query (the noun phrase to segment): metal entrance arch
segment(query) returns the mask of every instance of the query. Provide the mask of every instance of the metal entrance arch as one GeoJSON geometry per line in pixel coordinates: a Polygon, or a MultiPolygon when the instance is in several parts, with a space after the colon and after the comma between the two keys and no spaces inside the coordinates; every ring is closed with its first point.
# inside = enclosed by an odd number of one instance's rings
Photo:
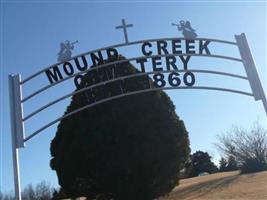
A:
{"type": "MultiPolygon", "coordinates": [[[[140,93],[160,90],[183,89],[196,89],[213,90],[229,92],[250,96],[254,97],[255,100],[262,100],[266,114],[267,114],[267,104],[265,95],[261,84],[259,78],[248,44],[245,34],[235,36],[236,42],[225,41],[221,40],[204,38],[198,38],[194,40],[204,40],[238,46],[241,58],[236,58],[227,56],[219,55],[193,54],[188,53],[178,54],[173,54],[155,55],[135,57],[116,61],[98,65],[96,67],[87,69],[87,70],[75,73],[56,82],[45,86],[25,97],[23,97],[23,85],[57,65],[63,64],[62,62],[43,69],[36,73],[22,80],[20,74],[9,76],[10,105],[11,113],[12,143],[13,156],[14,178],[16,199],[21,200],[20,177],[19,170],[18,149],[25,147],[25,142],[26,142],[42,131],[63,119],[83,110],[107,101],[126,96],[140,93]],[[84,92],[98,86],[113,82],[115,81],[129,79],[135,77],[149,75],[159,73],[172,73],[175,72],[188,72],[213,74],[232,77],[249,81],[252,92],[247,92],[225,88],[204,86],[194,86],[160,87],[156,88],[151,86],[149,88],[142,90],[128,92],[106,98],[84,106],[53,120],[27,136],[25,136],[24,123],[29,119],[44,110],[67,98],[79,93],[84,92]],[[80,75],[93,70],[97,70],[114,64],[114,65],[139,59],[156,57],[157,56],[163,57],[170,56],[199,56],[224,59],[235,61],[243,63],[247,76],[243,76],[224,72],[205,70],[201,69],[179,70],[167,70],[148,72],[143,72],[135,74],[119,77],[92,85],[64,95],[48,103],[33,111],[25,117],[23,113],[23,103],[49,89],[75,76],[80,75]]],[[[82,54],[76,56],[70,59],[72,60],[93,53],[111,48],[115,48],[148,42],[153,42],[165,40],[174,40],[172,39],[186,40],[183,38],[162,38],[158,39],[144,40],[133,42],[129,42],[124,44],[120,44],[98,49],[82,54]]]]}

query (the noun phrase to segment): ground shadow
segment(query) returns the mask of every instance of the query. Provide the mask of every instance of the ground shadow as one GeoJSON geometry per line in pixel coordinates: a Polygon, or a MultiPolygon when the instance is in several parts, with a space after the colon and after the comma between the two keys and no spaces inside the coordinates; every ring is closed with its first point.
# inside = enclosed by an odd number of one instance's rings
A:
{"type": "Polygon", "coordinates": [[[188,200],[199,198],[204,195],[205,195],[210,192],[219,188],[221,189],[226,187],[236,179],[239,175],[233,175],[235,176],[221,178],[214,180],[208,181],[187,187],[180,189],[178,187],[178,190],[173,192],[177,196],[182,199],[185,198],[188,200]]]}

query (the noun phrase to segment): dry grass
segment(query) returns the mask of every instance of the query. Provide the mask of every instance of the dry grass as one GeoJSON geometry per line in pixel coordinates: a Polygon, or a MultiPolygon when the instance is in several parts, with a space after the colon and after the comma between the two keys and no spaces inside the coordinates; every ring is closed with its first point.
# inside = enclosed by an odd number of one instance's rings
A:
{"type": "Polygon", "coordinates": [[[199,177],[192,178],[181,180],[179,186],[174,189],[168,197],[162,198],[159,200],[267,200],[267,171],[263,172],[255,173],[244,175],[239,175],[238,171],[233,172],[219,173],[216,174],[199,177]]]}
{"type": "MultiPolygon", "coordinates": [[[[263,172],[255,173],[244,175],[239,175],[239,171],[230,172],[220,173],[204,176],[192,178],[185,179],[181,180],[179,186],[172,191],[168,197],[161,198],[158,200],[267,200],[267,171],[263,172]]],[[[80,200],[84,200],[81,197],[80,200]]]]}

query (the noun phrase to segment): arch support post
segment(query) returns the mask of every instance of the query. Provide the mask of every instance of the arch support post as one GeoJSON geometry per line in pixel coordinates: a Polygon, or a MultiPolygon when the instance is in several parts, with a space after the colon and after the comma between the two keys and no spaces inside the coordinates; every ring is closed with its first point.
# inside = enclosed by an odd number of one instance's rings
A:
{"type": "Polygon", "coordinates": [[[22,199],[21,194],[20,179],[19,158],[19,148],[21,148],[25,147],[24,142],[24,125],[22,120],[23,112],[21,101],[22,93],[21,87],[20,85],[21,77],[18,73],[17,75],[9,75],[9,88],[10,106],[10,110],[11,130],[12,148],[13,164],[14,182],[15,198],[16,200],[20,200],[22,199]]]}
{"type": "Polygon", "coordinates": [[[248,79],[251,87],[254,98],[256,101],[261,100],[263,104],[265,110],[266,116],[267,114],[267,103],[265,94],[259,78],[255,63],[249,47],[247,39],[244,33],[243,33],[239,35],[235,35],[235,37],[238,47],[242,60],[248,79]]]}

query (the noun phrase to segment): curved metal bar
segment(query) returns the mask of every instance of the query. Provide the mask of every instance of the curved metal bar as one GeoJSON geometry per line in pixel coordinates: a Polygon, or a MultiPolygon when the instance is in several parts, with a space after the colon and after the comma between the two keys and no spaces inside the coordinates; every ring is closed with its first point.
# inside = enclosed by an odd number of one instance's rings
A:
{"type": "MultiPolygon", "coordinates": [[[[82,54],[78,54],[78,55],[71,58],[70,59],[63,62],[59,62],[55,64],[45,68],[37,72],[21,81],[20,84],[23,84],[37,76],[49,69],[56,65],[58,65],[63,64],[63,63],[74,59],[78,57],[87,55],[91,53],[95,53],[96,52],[105,50],[111,48],[115,48],[127,46],[133,45],[146,42],[154,42],[162,40],[167,40],[167,41],[176,39],[177,40],[186,40],[186,39],[181,37],[179,38],[163,38],[155,39],[141,40],[127,43],[123,43],[115,45],[109,46],[102,48],[96,49],[82,54]]],[[[233,45],[237,45],[237,43],[235,42],[221,40],[217,39],[201,38],[200,38],[193,39],[197,41],[202,40],[208,40],[214,42],[223,43],[233,45]]]]}
{"type": "MultiPolygon", "coordinates": [[[[180,72],[184,72],[189,71],[187,70],[163,70],[165,71],[152,72],[138,73],[120,77],[106,81],[95,84],[81,89],[67,94],[41,107],[28,115],[21,120],[24,121],[25,121],[29,119],[43,110],[65,99],[72,96],[90,89],[98,86],[124,79],[136,77],[140,76],[153,74],[158,73],[180,72]]],[[[222,72],[205,70],[201,70],[193,69],[194,70],[189,70],[191,72],[202,73],[214,74],[228,76],[243,79],[247,80],[248,78],[243,76],[222,72]]]]}
{"type": "Polygon", "coordinates": [[[52,84],[45,86],[33,93],[22,99],[22,103],[23,103],[31,98],[44,91],[51,87],[52,87],[58,84],[75,76],[85,73],[89,71],[95,70],[106,67],[112,65],[119,64],[125,62],[131,61],[144,58],[152,58],[160,56],[160,57],[175,56],[198,56],[209,57],[213,57],[230,60],[242,62],[242,60],[241,59],[225,56],[216,55],[196,54],[166,54],[162,55],[158,55],[146,56],[136,57],[128,59],[121,60],[103,64],[101,65],[99,65],[93,68],[90,68],[84,71],[78,72],[70,76],[68,76],[52,84]]]}
{"type": "Polygon", "coordinates": [[[181,86],[179,87],[172,87],[158,88],[154,88],[136,91],[123,94],[115,96],[105,99],[101,100],[91,104],[84,106],[69,113],[63,116],[56,119],[37,130],[33,133],[24,139],[25,143],[27,141],[42,131],[56,123],[63,119],[68,117],[79,112],[83,110],[94,106],[98,104],[102,103],[115,99],[122,97],[131,95],[145,92],[149,92],[161,90],[183,89],[196,89],[215,90],[222,91],[240,94],[249,96],[253,96],[253,94],[237,90],[228,89],[224,88],[211,87],[201,86],[191,87],[185,86],[181,86]]]}
{"type": "Polygon", "coordinates": [[[235,74],[228,73],[224,72],[215,71],[205,70],[191,69],[193,70],[181,70],[181,72],[185,72],[187,71],[201,73],[208,73],[212,74],[223,75],[237,78],[244,79],[244,80],[248,80],[248,77],[243,76],[235,74]]]}

